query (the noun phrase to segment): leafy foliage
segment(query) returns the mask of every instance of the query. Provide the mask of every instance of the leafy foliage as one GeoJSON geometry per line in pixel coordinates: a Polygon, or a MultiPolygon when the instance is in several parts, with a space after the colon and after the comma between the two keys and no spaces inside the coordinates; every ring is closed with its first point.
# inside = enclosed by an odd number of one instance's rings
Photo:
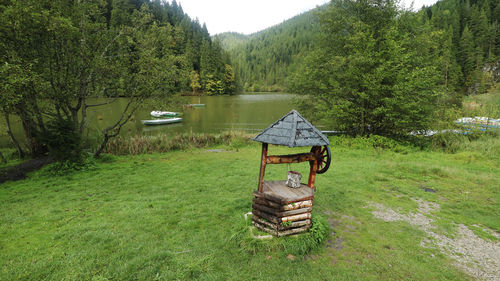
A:
{"type": "MultiPolygon", "coordinates": [[[[88,108],[101,105],[88,103],[90,98],[103,98],[130,97],[130,102],[116,123],[103,131],[104,142],[118,134],[121,128],[144,98],[168,96],[181,92],[200,88],[206,91],[209,83],[217,83],[216,91],[210,94],[231,93],[235,88],[235,81],[230,62],[218,44],[213,43],[205,26],[201,26],[197,21],[192,21],[175,1],[170,4],[162,1],[136,0],[100,0],[67,2],[62,0],[22,1],[12,0],[3,2],[0,6],[0,79],[2,86],[0,94],[0,108],[6,116],[7,123],[9,114],[20,116],[31,156],[37,156],[45,153],[46,149],[37,137],[46,134],[46,119],[71,120],[77,133],[84,135],[88,108]],[[202,83],[198,86],[198,75],[202,83]],[[213,81],[206,78],[213,77],[213,81]]],[[[11,134],[12,142],[17,142],[11,134]]]]}
{"type": "Polygon", "coordinates": [[[44,133],[40,136],[40,140],[48,147],[49,153],[55,160],[60,161],[81,162],[83,158],[82,151],[82,141],[81,136],[75,126],[75,123],[70,120],[62,119],[54,119],[47,123],[47,127],[44,133]]]}
{"type": "Polygon", "coordinates": [[[304,100],[302,111],[313,112],[313,118],[325,120],[333,127],[354,135],[405,135],[410,132],[427,129],[432,120],[436,102],[439,96],[438,87],[438,71],[434,61],[438,47],[429,36],[440,36],[415,27],[415,19],[409,15],[398,10],[395,2],[391,0],[369,1],[347,1],[334,2],[321,16],[320,21],[323,31],[319,47],[309,55],[305,63],[295,77],[292,89],[298,93],[308,94],[311,98],[304,100]]]}
{"type": "MultiPolygon", "coordinates": [[[[459,105],[462,97],[462,93],[471,94],[483,93],[497,81],[500,76],[500,66],[497,61],[500,54],[500,35],[498,18],[500,18],[500,6],[497,1],[485,0],[472,1],[458,0],[444,0],[428,7],[424,7],[416,13],[406,12],[418,18],[409,28],[420,29],[425,32],[434,34],[426,38],[412,38],[412,42],[417,45],[430,39],[440,47],[433,51],[439,54],[433,58],[438,66],[440,83],[444,88],[446,94],[444,101],[459,105]]],[[[289,79],[299,66],[305,63],[303,59],[317,43],[320,28],[316,16],[324,7],[320,8],[297,16],[278,25],[254,34],[246,35],[235,33],[225,33],[215,36],[222,40],[222,44],[229,52],[237,68],[237,72],[241,80],[243,91],[269,91],[286,89],[289,85],[289,79]]],[[[399,27],[398,32],[404,31],[399,27]]]]}

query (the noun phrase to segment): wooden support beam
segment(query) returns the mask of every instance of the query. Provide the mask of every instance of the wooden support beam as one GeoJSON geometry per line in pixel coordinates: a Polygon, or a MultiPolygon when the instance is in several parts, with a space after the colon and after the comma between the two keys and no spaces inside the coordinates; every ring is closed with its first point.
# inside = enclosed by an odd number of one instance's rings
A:
{"type": "Polygon", "coordinates": [[[310,171],[309,176],[308,185],[310,188],[314,188],[315,181],[316,175],[318,161],[316,160],[319,159],[319,155],[321,147],[319,146],[314,146],[313,149],[312,153],[315,155],[314,160],[309,161],[310,165],[310,171]]]}
{"type": "Polygon", "coordinates": [[[255,221],[252,221],[252,224],[257,228],[262,231],[267,232],[278,237],[286,236],[289,235],[296,234],[307,231],[310,227],[310,225],[306,225],[304,226],[281,231],[277,230],[274,229],[255,221]]]}
{"type": "Polygon", "coordinates": [[[259,217],[257,215],[253,215],[252,217],[252,221],[255,222],[260,223],[258,224],[264,225],[272,229],[277,230],[278,230],[278,224],[275,224],[259,217]]]}
{"type": "Polygon", "coordinates": [[[254,191],[253,194],[255,197],[260,198],[261,198],[275,202],[282,205],[286,205],[303,201],[312,200],[313,200],[314,196],[314,195],[303,197],[299,199],[289,199],[291,200],[285,199],[281,199],[274,196],[268,194],[264,192],[254,191]]]}
{"type": "Polygon", "coordinates": [[[306,201],[302,201],[282,206],[282,209],[286,211],[291,210],[307,207],[312,207],[312,200],[304,200],[306,201]]]}
{"type": "Polygon", "coordinates": [[[266,161],[267,160],[268,144],[266,143],[262,143],[262,147],[261,162],[259,178],[258,189],[259,193],[263,191],[263,181],[265,173],[266,161]]]}
{"type": "Polygon", "coordinates": [[[270,228],[258,223],[259,222],[252,221],[252,224],[257,228],[262,231],[267,232],[275,236],[278,236],[278,231],[271,228],[270,228]]]}
{"type": "Polygon", "coordinates": [[[263,198],[254,197],[253,202],[253,203],[263,205],[279,210],[284,210],[280,207],[282,207],[282,205],[275,202],[270,201],[263,198]]]}
{"type": "Polygon", "coordinates": [[[274,216],[258,210],[254,209],[252,210],[252,214],[257,216],[261,218],[263,218],[269,221],[275,223],[273,224],[278,224],[282,222],[278,219],[278,218],[274,216]]]}
{"type": "Polygon", "coordinates": [[[302,154],[282,155],[276,155],[268,156],[266,162],[268,164],[282,164],[297,163],[316,160],[316,155],[312,153],[300,153],[302,154]]]}

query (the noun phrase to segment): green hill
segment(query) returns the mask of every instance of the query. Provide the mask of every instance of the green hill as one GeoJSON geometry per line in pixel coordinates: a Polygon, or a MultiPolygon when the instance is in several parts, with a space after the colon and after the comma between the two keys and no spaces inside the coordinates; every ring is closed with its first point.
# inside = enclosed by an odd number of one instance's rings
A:
{"type": "Polygon", "coordinates": [[[250,36],[235,32],[223,32],[225,33],[218,34],[214,36],[214,39],[220,41],[222,45],[225,50],[230,50],[235,48],[241,45],[246,43],[250,40],[250,36]]]}
{"type": "Polygon", "coordinates": [[[295,70],[297,65],[312,46],[316,39],[319,33],[319,25],[315,15],[317,8],[296,16],[277,25],[256,33],[249,35],[244,35],[236,33],[225,33],[215,36],[220,40],[222,45],[229,53],[244,91],[283,91],[287,85],[287,77],[295,70]]]}

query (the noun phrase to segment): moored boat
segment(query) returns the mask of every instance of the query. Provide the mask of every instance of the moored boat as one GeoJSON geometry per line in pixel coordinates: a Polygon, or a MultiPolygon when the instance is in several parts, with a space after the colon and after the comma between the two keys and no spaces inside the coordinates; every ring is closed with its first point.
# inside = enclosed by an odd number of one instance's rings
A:
{"type": "Polygon", "coordinates": [[[151,116],[159,118],[162,117],[175,117],[179,115],[180,114],[176,112],[160,111],[152,111],[151,114],[151,116]]]}
{"type": "Polygon", "coordinates": [[[205,107],[205,104],[187,104],[186,107],[190,108],[191,107],[205,107]]]}
{"type": "Polygon", "coordinates": [[[162,119],[146,120],[142,120],[142,123],[145,125],[161,125],[166,124],[177,123],[182,121],[182,118],[169,118],[167,119],[162,119]]]}

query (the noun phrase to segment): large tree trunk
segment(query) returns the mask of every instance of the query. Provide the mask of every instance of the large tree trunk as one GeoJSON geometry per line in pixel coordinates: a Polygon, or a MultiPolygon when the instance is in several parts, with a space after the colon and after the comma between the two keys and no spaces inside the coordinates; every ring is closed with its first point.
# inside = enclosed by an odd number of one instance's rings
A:
{"type": "Polygon", "coordinates": [[[17,113],[21,119],[21,121],[24,131],[27,145],[30,151],[31,156],[35,158],[41,156],[47,152],[43,145],[39,143],[36,136],[38,132],[36,123],[25,111],[21,110],[17,113]]]}
{"type": "Polygon", "coordinates": [[[12,132],[10,123],[9,114],[5,111],[4,110],[4,115],[6,122],[8,130],[8,134],[12,142],[15,146],[18,152],[18,154],[21,159],[25,158],[25,153],[19,143],[14,136],[12,132]]]}
{"type": "Polygon", "coordinates": [[[110,138],[110,136],[106,134],[104,137],[104,139],[99,146],[97,150],[94,154],[94,157],[97,158],[101,155],[104,150],[110,138]]]}
{"type": "Polygon", "coordinates": [[[95,158],[98,158],[105,148],[109,140],[110,139],[117,136],[120,132],[121,129],[131,117],[140,104],[141,99],[130,98],[124,110],[123,110],[119,120],[114,124],[108,127],[104,131],[104,140],[102,141],[94,155],[95,158]]]}

